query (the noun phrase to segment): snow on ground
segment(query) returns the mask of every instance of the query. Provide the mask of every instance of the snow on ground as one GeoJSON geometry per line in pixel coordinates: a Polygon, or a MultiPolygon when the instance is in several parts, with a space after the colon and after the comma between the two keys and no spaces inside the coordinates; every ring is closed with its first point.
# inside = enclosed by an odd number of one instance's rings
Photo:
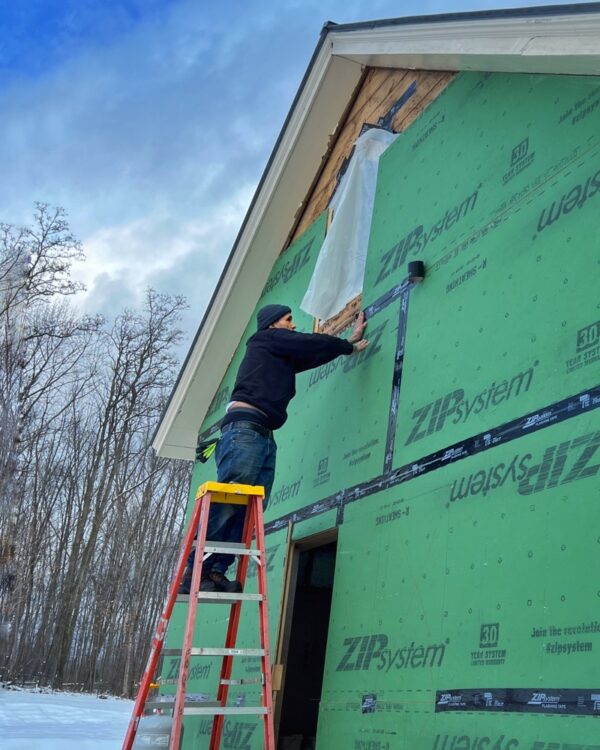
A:
{"type": "Polygon", "coordinates": [[[133,706],[132,701],[113,698],[102,699],[90,695],[56,692],[38,692],[23,690],[9,690],[0,688],[0,747],[5,750],[120,750],[133,706]]]}

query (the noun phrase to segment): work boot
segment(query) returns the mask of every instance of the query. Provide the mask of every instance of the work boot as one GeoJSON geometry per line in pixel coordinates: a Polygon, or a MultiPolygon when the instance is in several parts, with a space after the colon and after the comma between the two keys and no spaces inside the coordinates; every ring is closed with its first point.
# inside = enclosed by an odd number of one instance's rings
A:
{"type": "Polygon", "coordinates": [[[228,580],[222,572],[215,570],[211,570],[208,574],[208,578],[215,586],[217,591],[228,593],[241,593],[242,589],[240,582],[236,580],[232,581],[228,580]]]}
{"type": "Polygon", "coordinates": [[[201,579],[199,591],[203,592],[216,592],[220,590],[216,584],[211,578],[210,573],[206,576],[201,579]]]}
{"type": "MultiPolygon", "coordinates": [[[[192,575],[192,571],[189,567],[185,570],[178,592],[181,595],[189,595],[191,586],[192,575]]],[[[203,592],[215,592],[220,590],[210,577],[210,572],[202,576],[200,584],[199,590],[203,592]]]]}

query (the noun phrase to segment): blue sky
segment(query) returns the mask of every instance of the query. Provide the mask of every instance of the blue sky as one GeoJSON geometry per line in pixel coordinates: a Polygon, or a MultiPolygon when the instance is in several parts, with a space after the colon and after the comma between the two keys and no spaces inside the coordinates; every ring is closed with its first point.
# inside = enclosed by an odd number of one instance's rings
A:
{"type": "MultiPolygon", "coordinates": [[[[3,4],[0,22],[0,161],[4,166],[0,189],[0,221],[26,224],[37,199],[67,209],[72,227],[84,244],[87,260],[74,271],[88,286],[77,302],[86,310],[110,315],[127,305],[136,306],[146,286],[187,296],[191,306],[184,323],[188,343],[195,332],[325,21],[345,22],[429,13],[510,7],[516,2],[451,0],[396,1],[316,0],[223,0],[219,2],[168,0],[24,0],[3,4]]],[[[556,4],[529,1],[529,5],[556,4]]]]}

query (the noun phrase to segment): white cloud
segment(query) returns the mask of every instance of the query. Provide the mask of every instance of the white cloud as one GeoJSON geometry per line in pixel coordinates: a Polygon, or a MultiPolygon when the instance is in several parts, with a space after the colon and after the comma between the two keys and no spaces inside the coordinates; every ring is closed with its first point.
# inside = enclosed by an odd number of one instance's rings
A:
{"type": "Polygon", "coordinates": [[[82,305],[89,312],[101,310],[109,314],[124,305],[135,306],[141,302],[145,288],[150,287],[186,295],[190,301],[190,312],[186,317],[196,321],[200,319],[211,290],[215,285],[244,216],[253,193],[253,184],[247,184],[211,206],[209,211],[198,206],[197,214],[185,219],[175,217],[168,212],[139,216],[128,222],[100,228],[88,237],[85,244],[87,259],[76,271],[75,276],[86,284],[88,290],[79,297],[82,305]],[[196,293],[202,287],[202,297],[196,293]]]}
{"type": "Polygon", "coordinates": [[[88,14],[85,40],[72,12],[63,22],[55,41],[60,44],[60,55],[49,56],[53,63],[36,75],[4,74],[0,96],[0,161],[3,165],[3,179],[0,183],[0,220],[21,224],[29,219],[35,199],[66,207],[75,233],[82,239],[88,260],[74,272],[90,287],[80,300],[87,310],[113,315],[122,304],[136,305],[148,283],[163,291],[187,294],[192,306],[186,321],[190,340],[240,227],[251,197],[325,21],[347,21],[512,4],[508,0],[396,2],[392,0],[346,0],[204,3],[194,0],[166,3],[132,0],[133,5],[112,0],[104,5],[77,3],[77,13],[88,14]],[[94,38],[89,29],[102,29],[94,38]]]}

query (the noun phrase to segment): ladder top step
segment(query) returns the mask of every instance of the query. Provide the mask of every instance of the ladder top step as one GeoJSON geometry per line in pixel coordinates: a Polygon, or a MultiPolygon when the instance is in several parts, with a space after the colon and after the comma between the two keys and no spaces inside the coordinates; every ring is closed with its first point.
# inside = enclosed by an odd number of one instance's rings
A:
{"type": "Polygon", "coordinates": [[[215,502],[229,504],[238,504],[247,505],[249,497],[256,496],[264,499],[264,487],[239,484],[235,484],[221,483],[209,481],[201,485],[198,489],[196,495],[197,500],[207,493],[211,493],[211,502],[215,502]]]}

